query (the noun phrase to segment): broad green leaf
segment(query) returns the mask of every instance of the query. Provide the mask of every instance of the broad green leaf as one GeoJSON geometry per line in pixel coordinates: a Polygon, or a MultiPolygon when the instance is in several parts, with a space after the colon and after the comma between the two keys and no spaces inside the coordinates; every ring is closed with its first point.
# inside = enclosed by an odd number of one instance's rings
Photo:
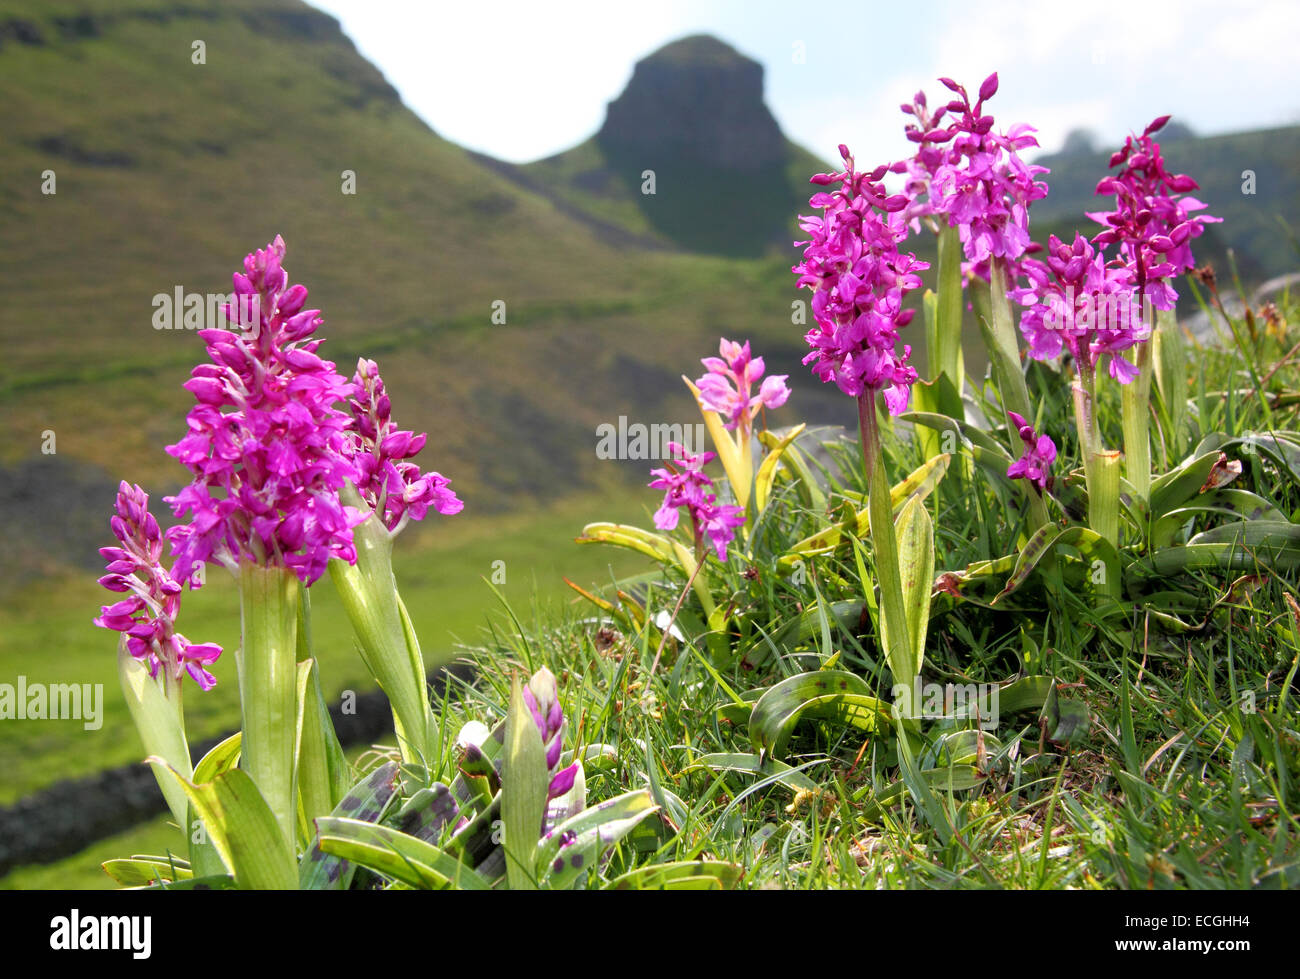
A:
{"type": "Polygon", "coordinates": [[[1011,713],[1023,710],[1041,708],[1054,688],[1054,681],[1050,676],[1028,676],[1015,680],[999,689],[999,711],[1005,713],[1011,713]]]}
{"type": "MultiPolygon", "coordinates": [[[[950,454],[942,454],[927,461],[890,489],[890,505],[895,513],[900,512],[905,503],[912,498],[925,500],[946,473],[951,459],[950,454]]],[[[839,545],[846,527],[842,523],[831,526],[792,545],[782,557],[781,563],[788,566],[805,556],[830,550],[839,545]]],[[[855,536],[862,540],[869,536],[870,518],[869,507],[864,507],[855,514],[854,520],[846,528],[855,536]]],[[[861,499],[859,494],[845,494],[855,496],[861,499]]]]}
{"type": "Polygon", "coordinates": [[[1157,519],[1171,510],[1184,505],[1202,493],[1202,488],[1214,467],[1224,455],[1217,449],[1186,460],[1173,470],[1151,483],[1150,510],[1153,519],[1157,519]]]}
{"type": "Polygon", "coordinates": [[[431,844],[386,826],[332,816],[318,820],[320,846],[325,853],[365,867],[418,889],[440,889],[448,886],[468,890],[484,890],[490,887],[489,882],[467,866],[431,844]]]}
{"type": "Polygon", "coordinates": [[[504,764],[502,775],[501,806],[505,835],[504,843],[509,885],[513,889],[534,889],[537,883],[534,874],[534,856],[545,813],[549,776],[544,747],[537,726],[523,697],[522,688],[516,679],[513,685],[509,712],[507,716],[504,764]]]}
{"type": "Polygon", "coordinates": [[[576,539],[578,543],[591,543],[596,542],[613,544],[635,550],[665,564],[675,563],[676,558],[673,550],[672,543],[669,539],[634,526],[602,522],[589,523],[584,527],[582,536],[576,539]]]}
{"type": "Polygon", "coordinates": [[[309,842],[313,834],[312,823],[316,818],[329,814],[347,792],[350,770],[332,723],[319,683],[319,673],[314,658],[299,661],[297,690],[298,706],[296,765],[296,782],[298,790],[300,839],[309,842]]]}
{"type": "MultiPolygon", "coordinates": [[[[396,762],[387,762],[365,775],[350,788],[331,813],[332,817],[353,819],[362,822],[379,823],[397,797],[400,768],[396,762]]],[[[299,875],[300,888],[306,890],[347,890],[356,868],[342,859],[327,854],[320,848],[319,840],[315,840],[300,864],[299,875]]]]}
{"type": "Polygon", "coordinates": [[[1046,524],[1032,534],[1018,555],[1015,568],[1002,590],[989,603],[994,606],[1004,597],[1019,588],[1030,576],[1043,556],[1048,553],[1062,532],[1055,524],[1046,524]]]}
{"type": "MultiPolygon", "coordinates": [[[[826,505],[825,494],[801,453],[795,445],[789,444],[781,456],[781,464],[791,472],[795,481],[800,498],[808,509],[817,513],[824,512],[826,505]]],[[[774,449],[780,440],[775,434],[769,431],[764,431],[758,434],[761,444],[770,449],[774,449]]]]}
{"type": "Polygon", "coordinates": [[[806,424],[799,424],[786,433],[769,452],[760,465],[755,481],[755,512],[761,513],[766,506],[776,474],[778,465],[789,446],[806,429],[806,424]]]}
{"type": "Polygon", "coordinates": [[[1049,525],[1036,532],[1026,546],[1011,577],[1004,588],[993,600],[992,604],[1022,585],[1040,561],[1044,554],[1060,546],[1071,545],[1077,548],[1088,563],[1088,573],[1091,578],[1095,561],[1101,561],[1104,576],[1100,583],[1103,588],[1119,581],[1121,567],[1119,553],[1107,540],[1090,528],[1076,525],[1057,531],[1049,525]],[[1030,552],[1030,545],[1036,545],[1036,551],[1030,552]],[[1039,537],[1044,531],[1049,531],[1045,536],[1039,537]]]}
{"type": "Polygon", "coordinates": [[[733,889],[741,878],[745,869],[740,865],[718,860],[691,860],[656,864],[632,870],[611,881],[602,889],[615,890],[733,889]]]}
{"type": "Polygon", "coordinates": [[[829,719],[870,732],[891,721],[888,706],[872,696],[870,687],[856,674],[833,670],[821,670],[792,676],[767,689],[754,705],[749,722],[749,734],[762,759],[780,757],[798,721],[806,715],[813,718],[829,719]]]}
{"type": "Polygon", "coordinates": [[[804,773],[774,758],[761,759],[756,753],[709,753],[696,759],[682,771],[702,769],[749,774],[763,777],[774,776],[776,781],[795,791],[814,791],[819,786],[804,773]]]}
{"type": "MultiPolygon", "coordinates": [[[[535,845],[535,865],[538,878],[553,889],[562,889],[571,886],[578,877],[597,864],[605,851],[632,830],[643,820],[659,810],[647,789],[624,794],[584,810],[554,828],[549,836],[535,845]]],[[[507,826],[507,846],[510,831],[507,826]]]]}
{"type": "MultiPolygon", "coordinates": [[[[394,717],[396,735],[403,762],[414,765],[427,764],[430,747],[430,706],[427,689],[427,672],[397,588],[392,567],[392,535],[374,513],[355,529],[356,561],[353,565],[336,558],[329,562],[330,575],[353,629],[357,648],[367,669],[388,698],[394,717]]],[[[343,494],[344,502],[359,507],[365,506],[349,483],[343,494]]]]}
{"type": "MultiPolygon", "coordinates": [[[[239,759],[242,736],[240,732],[236,732],[211,749],[196,766],[192,780],[196,784],[211,782],[218,775],[235,767],[239,759]]],[[[191,806],[186,834],[189,840],[190,859],[196,876],[203,877],[222,874],[226,868],[208,834],[193,832],[198,818],[191,806]]]]}
{"type": "Polygon", "coordinates": [[[169,881],[188,879],[192,877],[192,872],[188,863],[178,858],[170,859],[158,856],[134,856],[130,858],[109,859],[101,864],[102,869],[117,883],[125,887],[137,887],[155,884],[160,880],[169,881]]]}
{"type": "Polygon", "coordinates": [[[822,619],[827,618],[847,634],[853,634],[864,620],[864,603],[859,600],[845,600],[832,603],[824,609],[822,603],[806,609],[794,618],[786,622],[772,635],[758,639],[742,653],[742,660],[749,668],[764,664],[771,656],[791,652],[806,645],[820,630],[822,619]]]}
{"type": "Polygon", "coordinates": [[[905,505],[896,522],[896,535],[898,543],[899,563],[911,651],[910,676],[918,675],[923,664],[934,576],[934,536],[932,522],[925,505],[913,496],[905,505]]]}
{"type": "Polygon", "coordinates": [[[1251,550],[1272,551],[1294,550],[1300,546],[1300,525],[1283,520],[1247,520],[1217,526],[1198,534],[1189,541],[1189,545],[1225,543],[1232,543],[1251,550]]]}
{"type": "Polygon", "coordinates": [[[167,765],[168,770],[180,784],[205,825],[208,835],[241,889],[295,889],[298,884],[297,861],[272,812],[249,776],[240,769],[232,769],[216,777],[212,782],[195,785],[167,765]]]}
{"type": "Polygon", "coordinates": [[[118,662],[120,684],[130,715],[147,754],[162,761],[153,765],[154,775],[176,823],[184,830],[189,825],[187,797],[181,787],[166,771],[170,765],[183,777],[191,776],[191,759],[180,708],[179,688],[174,688],[173,699],[169,699],[164,690],[164,684],[168,683],[167,675],[162,671],[157,679],[152,677],[145,663],[131,655],[123,641],[119,643],[118,662]]]}
{"type": "Polygon", "coordinates": [[[193,781],[198,784],[211,781],[218,775],[237,766],[240,752],[241,732],[236,732],[212,748],[200,761],[194,770],[193,781]]]}
{"type": "Polygon", "coordinates": [[[1204,493],[1182,506],[1169,511],[1151,525],[1151,549],[1155,549],[1170,545],[1175,539],[1179,531],[1194,517],[1212,515],[1247,521],[1262,520],[1286,521],[1286,516],[1265,499],[1249,491],[1235,488],[1225,488],[1204,493]]]}
{"type": "Polygon", "coordinates": [[[1255,572],[1260,566],[1269,567],[1281,573],[1292,573],[1300,569],[1300,549],[1292,543],[1277,548],[1265,547],[1250,551],[1235,543],[1196,543],[1183,546],[1165,548],[1147,558],[1130,565],[1125,574],[1135,581],[1197,570],[1240,571],[1255,572]]]}

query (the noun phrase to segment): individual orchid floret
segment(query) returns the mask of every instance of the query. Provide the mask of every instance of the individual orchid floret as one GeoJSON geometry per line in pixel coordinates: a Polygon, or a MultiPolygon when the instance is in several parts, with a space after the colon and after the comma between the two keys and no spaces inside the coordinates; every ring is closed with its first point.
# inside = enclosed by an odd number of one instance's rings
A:
{"type": "Polygon", "coordinates": [[[443,515],[459,514],[464,504],[449,487],[449,480],[436,472],[422,474],[418,466],[407,460],[419,453],[426,443],[427,435],[398,430],[391,420],[391,405],[376,363],[362,358],[352,379],[353,395],[347,403],[351,412],[347,450],[357,473],[357,488],[362,498],[380,518],[390,532],[398,533],[409,519],[422,520],[430,508],[443,515]]]}
{"type": "Polygon", "coordinates": [[[169,678],[179,680],[185,672],[204,690],[212,689],[217,680],[205,669],[221,655],[222,647],[208,643],[192,643],[175,629],[183,585],[160,565],[164,540],[157,521],[148,510],[148,496],[141,488],[122,481],[116,498],[116,513],[109,523],[121,546],[100,548],[100,553],[109,563],[99,583],[109,590],[130,596],[103,608],[93,624],[123,633],[128,653],[148,665],[151,676],[156,677],[161,667],[169,678]]]}
{"type": "Polygon", "coordinates": [[[666,468],[652,470],[651,474],[657,478],[648,485],[652,488],[665,490],[665,498],[655,515],[655,524],[661,530],[673,530],[678,526],[680,509],[685,508],[690,518],[697,553],[703,550],[705,536],[709,539],[720,561],[727,561],[727,545],[734,539],[735,531],[745,523],[744,507],[717,503],[716,494],[706,492],[715,484],[703,471],[703,466],[715,457],[711,451],[692,455],[679,443],[670,442],[668,446],[671,460],[666,468]]]}
{"type": "Polygon", "coordinates": [[[234,274],[235,301],[225,312],[233,328],[200,330],[211,362],[197,366],[185,386],[197,401],[187,416],[188,434],[166,450],[193,472],[193,483],[168,500],[176,515],[190,518],[168,532],[181,577],[187,577],[195,566],[212,559],[234,570],[242,562],[290,567],[306,585],[320,577],[330,556],[355,561],[352,529],[365,515],[340,503],[339,489],[358,476],[345,451],[348,415],[334,406],[353,392],[350,384],[316,353],[322,341],[310,338],[321,321],[319,310],[303,310],[308,291],[301,285],[290,286],[282,264],[285,244],[279,236],[269,246],[244,258],[244,273],[234,274]]]}
{"type": "Polygon", "coordinates": [[[1195,180],[1186,175],[1167,172],[1158,142],[1151,137],[1168,123],[1169,115],[1155,119],[1140,136],[1130,135],[1121,149],[1111,156],[1110,167],[1121,167],[1117,173],[1100,179],[1095,193],[1115,195],[1115,211],[1089,213],[1089,217],[1106,227],[1091,240],[1102,247],[1118,243],[1123,261],[1131,267],[1137,288],[1159,310],[1173,310],[1178,295],[1168,280],[1195,268],[1190,243],[1204,232],[1204,225],[1223,220],[1209,215],[1190,215],[1192,211],[1203,210],[1207,205],[1185,193],[1199,188],[1195,180]]]}
{"type": "Polygon", "coordinates": [[[1021,330],[1029,345],[1029,355],[1038,360],[1052,360],[1068,348],[1081,373],[1091,377],[1102,355],[1110,354],[1109,374],[1121,383],[1129,383],[1137,374],[1137,368],[1121,354],[1149,337],[1150,331],[1143,321],[1139,297],[1130,269],[1126,267],[1108,267],[1099,251],[1095,250],[1083,236],[1077,234],[1073,243],[1068,245],[1051,235],[1044,260],[1026,259],[1021,263],[1021,273],[1027,277],[1030,285],[1010,290],[1009,297],[1028,307],[1021,317],[1021,330]]]}
{"type": "Polygon", "coordinates": [[[766,372],[763,357],[752,357],[749,341],[741,344],[722,338],[720,342],[720,357],[703,358],[702,362],[709,372],[696,381],[703,406],[721,415],[728,431],[739,427],[746,433],[751,430],[753,420],[761,409],[778,407],[787,402],[790,392],[785,383],[788,375],[773,376],[763,379],[757,394],[752,391],[766,372]]]}
{"type": "MultiPolygon", "coordinates": [[[[947,77],[939,80],[958,96],[945,106],[952,120],[947,129],[951,136],[943,163],[933,169],[929,187],[929,208],[933,214],[946,215],[948,225],[958,229],[970,272],[988,279],[989,262],[999,258],[1011,268],[1031,246],[1028,224],[1029,204],[1048,195],[1047,185],[1034,178],[1049,171],[1041,166],[1027,164],[1018,156],[1020,150],[1038,146],[1033,127],[1018,123],[1002,134],[994,130],[994,118],[984,113],[984,104],[997,92],[998,80],[996,72],[983,81],[973,106],[965,88],[947,77]]],[[[932,129],[925,133],[923,146],[941,143],[943,130],[932,129]]]]}
{"type": "Polygon", "coordinates": [[[809,204],[823,210],[822,216],[800,217],[800,224],[811,240],[794,243],[804,247],[803,261],[792,269],[799,277],[797,285],[814,290],[811,306],[816,325],[804,338],[813,349],[803,360],[824,383],[834,381],[844,393],[856,397],[882,392],[891,415],[905,411],[917,372],[908,363],[912,347],[905,345],[901,356],[897,353],[898,330],[910,322],[915,311],[902,308],[906,293],[921,286],[919,272],[930,266],[897,248],[909,231],[903,213],[910,199],[904,194],[887,196],[882,183],[886,166],[867,173],[857,172],[847,146],[839,147],[846,169],[841,173],[816,175],[811,182],[823,186],[838,183],[839,188],[813,195],[809,204]]]}
{"type": "Polygon", "coordinates": [[[1036,435],[1031,425],[1021,416],[1014,412],[1008,412],[1008,417],[1017,430],[1025,446],[1024,454],[1007,469],[1007,476],[1014,479],[1022,478],[1034,485],[1040,493],[1050,490],[1052,482],[1050,470],[1057,456],[1057,449],[1052,439],[1046,435],[1036,435]]]}

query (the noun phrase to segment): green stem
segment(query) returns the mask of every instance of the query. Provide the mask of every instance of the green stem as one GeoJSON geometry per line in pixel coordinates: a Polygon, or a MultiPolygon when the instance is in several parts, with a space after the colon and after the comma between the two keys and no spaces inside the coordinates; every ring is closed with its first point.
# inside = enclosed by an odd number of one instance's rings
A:
{"type": "Polygon", "coordinates": [[[297,637],[299,582],[287,567],[241,564],[238,576],[241,604],[241,645],[237,657],[243,721],[240,765],[258,788],[292,848],[295,839],[296,815],[294,759],[297,725],[297,637]]]}
{"type": "Polygon", "coordinates": [[[1073,396],[1076,425],[1088,493],[1089,525],[1097,533],[1107,536],[1101,529],[1110,523],[1107,513],[1110,506],[1098,477],[1098,467],[1103,449],[1096,413],[1095,380],[1095,369],[1092,364],[1080,361],[1078,365],[1078,379],[1073,386],[1073,396]]]}
{"type": "Polygon", "coordinates": [[[1133,381],[1122,387],[1121,398],[1126,477],[1140,500],[1145,503],[1149,496],[1151,472],[1150,437],[1150,394],[1153,372],[1152,341],[1146,341],[1137,345],[1135,358],[1139,373],[1133,381]]]}
{"type": "MultiPolygon", "coordinates": [[[[1004,263],[1000,258],[991,262],[991,281],[988,288],[989,321],[984,332],[990,355],[990,361],[1004,411],[1014,412],[1032,424],[1036,416],[1032,407],[1021,363],[1017,332],[1007,292],[1008,278],[1004,263]]],[[[1050,522],[1045,502],[1030,483],[1025,479],[1023,490],[1028,507],[1032,531],[1050,522]]],[[[1009,426],[1009,446],[1013,459],[1021,454],[1022,448],[1014,428],[1009,426]]]]}

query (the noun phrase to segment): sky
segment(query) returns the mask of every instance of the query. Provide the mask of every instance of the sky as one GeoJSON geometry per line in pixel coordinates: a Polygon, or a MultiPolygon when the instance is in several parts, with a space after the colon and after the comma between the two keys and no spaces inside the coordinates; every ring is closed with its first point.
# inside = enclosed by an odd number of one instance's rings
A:
{"type": "Polygon", "coordinates": [[[1294,57],[1294,39],[1300,35],[1300,3],[1115,0],[1021,3],[1012,0],[812,3],[769,0],[539,0],[469,3],[444,0],[310,0],[336,17],[360,51],[381,70],[409,107],[448,140],[511,162],[528,162],[568,149],[591,136],[603,122],[606,105],[623,90],[637,61],[671,40],[694,33],[712,33],[765,66],[765,99],[787,135],[825,160],[837,159],[836,145],[847,142],[859,160],[887,160],[907,154],[899,105],[922,88],[935,104],[947,93],[935,79],[952,76],[973,92],[991,71],[998,71],[1001,89],[989,106],[1002,130],[1019,121],[1036,126],[1044,150],[1057,150],[1072,129],[1087,128],[1109,145],[1167,113],[1204,135],[1300,123],[1300,60],[1294,57]]]}

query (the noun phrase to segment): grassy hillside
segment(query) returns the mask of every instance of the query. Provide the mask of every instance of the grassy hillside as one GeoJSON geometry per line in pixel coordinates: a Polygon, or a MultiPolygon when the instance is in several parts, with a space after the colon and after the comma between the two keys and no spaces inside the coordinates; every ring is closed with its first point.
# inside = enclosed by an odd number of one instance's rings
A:
{"type": "Polygon", "coordinates": [[[645,422],[694,421],[677,376],[726,333],[783,339],[793,362],[798,340],[789,320],[793,283],[770,266],[639,248],[611,239],[608,226],[502,176],[434,133],[406,109],[330,18],[294,0],[214,2],[23,2],[8,4],[0,41],[0,142],[7,162],[0,179],[0,275],[8,285],[0,317],[0,520],[19,529],[1,547],[0,591],[34,570],[93,560],[93,539],[116,480],[128,476],[158,494],[174,489],[184,473],[161,449],[179,436],[191,397],[180,388],[203,349],[193,332],[154,329],[155,295],[225,292],[243,254],[280,234],[288,241],[287,267],[325,313],[325,351],[345,369],[362,353],[380,361],[402,426],[432,432],[423,460],[450,477],[467,504],[466,519],[643,477],[644,465],[598,464],[595,428],[624,414],[645,422]],[[496,301],[505,302],[506,324],[491,322],[496,301]],[[355,174],[355,194],[342,193],[345,170],[355,174]],[[204,41],[205,64],[193,64],[195,40],[204,41]],[[45,171],[53,171],[55,194],[42,193],[45,171]],[[53,431],[55,459],[40,455],[53,431]]]}

